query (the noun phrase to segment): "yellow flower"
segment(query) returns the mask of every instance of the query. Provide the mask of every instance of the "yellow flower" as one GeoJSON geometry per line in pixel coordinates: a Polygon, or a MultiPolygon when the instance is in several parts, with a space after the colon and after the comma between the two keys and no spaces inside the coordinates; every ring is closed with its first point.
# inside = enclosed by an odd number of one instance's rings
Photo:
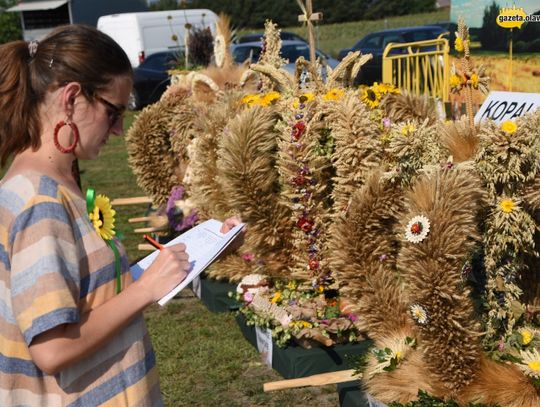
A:
{"type": "Polygon", "coordinates": [[[396,351],[395,353],[395,357],[398,362],[400,361],[402,357],[402,353],[400,351],[396,351]]]}
{"type": "Polygon", "coordinates": [[[372,86],[371,88],[376,94],[380,96],[384,95],[388,93],[399,94],[400,92],[399,88],[395,87],[393,84],[385,83],[380,83],[375,82],[372,86]]]}
{"type": "Polygon", "coordinates": [[[318,291],[319,293],[323,293],[325,291],[325,287],[323,285],[319,285],[318,287],[318,291]]]}
{"type": "Polygon", "coordinates": [[[336,101],[340,99],[344,96],[344,90],[335,88],[334,88],[330,90],[323,96],[323,100],[328,101],[336,101]]]}
{"type": "Polygon", "coordinates": [[[113,209],[108,198],[103,195],[99,195],[95,198],[94,207],[91,213],[89,213],[89,217],[98,234],[105,240],[110,240],[115,235],[114,226],[115,221],[114,217],[116,213],[113,209]]]}
{"type": "Polygon", "coordinates": [[[450,78],[450,87],[453,88],[459,88],[461,84],[461,80],[459,76],[455,74],[453,74],[450,78]]]}
{"type": "Polygon", "coordinates": [[[472,86],[476,89],[478,88],[478,84],[479,80],[478,75],[475,73],[474,72],[471,76],[470,81],[472,86]]]}
{"type": "Polygon", "coordinates": [[[456,37],[455,44],[454,43],[456,52],[463,52],[464,50],[464,46],[463,41],[461,37],[456,37]]]}
{"type": "Polygon", "coordinates": [[[369,107],[373,109],[379,105],[379,99],[377,93],[372,89],[368,87],[367,87],[362,90],[361,99],[364,103],[366,103],[369,107]]]}
{"type": "Polygon", "coordinates": [[[306,321],[299,321],[301,322],[303,327],[306,328],[311,328],[312,326],[312,324],[306,321]]]}
{"type": "Polygon", "coordinates": [[[272,103],[277,100],[281,97],[280,93],[278,92],[273,91],[268,93],[262,97],[263,102],[265,106],[272,103]]]}
{"type": "Polygon", "coordinates": [[[295,290],[297,287],[297,283],[294,281],[290,281],[287,285],[286,287],[290,290],[295,290]]]}
{"type": "Polygon", "coordinates": [[[411,135],[413,133],[418,129],[414,123],[406,123],[401,129],[401,133],[405,136],[411,135]]]}
{"type": "Polygon", "coordinates": [[[528,345],[532,340],[534,336],[534,335],[533,331],[527,328],[522,328],[518,331],[521,335],[521,337],[523,345],[528,345]]]}
{"type": "Polygon", "coordinates": [[[276,303],[280,300],[282,295],[280,291],[279,291],[275,293],[271,301],[271,302],[275,304],[276,303]]]}
{"type": "Polygon", "coordinates": [[[300,96],[300,100],[304,103],[307,103],[312,101],[315,100],[315,96],[313,93],[309,92],[308,93],[304,93],[304,94],[300,96]]]}
{"type": "Polygon", "coordinates": [[[259,95],[251,94],[243,97],[241,101],[242,104],[246,104],[249,107],[259,104],[260,104],[261,99],[259,95]]]}
{"type": "Polygon", "coordinates": [[[515,204],[513,200],[508,198],[504,198],[506,199],[502,199],[499,204],[500,209],[505,213],[510,213],[514,210],[516,205],[515,204]]]}
{"type": "Polygon", "coordinates": [[[510,135],[515,133],[517,129],[517,124],[512,121],[508,120],[501,123],[501,129],[508,134],[510,134],[510,135]]]}

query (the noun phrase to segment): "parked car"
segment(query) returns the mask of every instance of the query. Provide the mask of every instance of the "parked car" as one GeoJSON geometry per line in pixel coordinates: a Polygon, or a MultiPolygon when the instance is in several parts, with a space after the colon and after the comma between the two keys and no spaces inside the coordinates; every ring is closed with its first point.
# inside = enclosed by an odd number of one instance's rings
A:
{"type": "MultiPolygon", "coordinates": [[[[264,32],[258,32],[256,33],[251,33],[243,35],[237,38],[236,43],[241,44],[239,43],[256,42],[261,42],[264,35],[264,32]]],[[[305,39],[299,35],[291,32],[281,31],[280,34],[280,38],[282,41],[285,40],[302,41],[308,43],[305,39]]]]}
{"type": "Polygon", "coordinates": [[[138,110],[147,105],[157,102],[170,83],[170,77],[167,71],[175,67],[177,64],[179,53],[172,51],[154,53],[147,57],[138,67],[133,69],[134,73],[134,83],[132,92],[129,99],[128,106],[129,110],[138,110]]]}
{"type": "Polygon", "coordinates": [[[385,30],[371,33],[365,36],[352,47],[341,50],[338,55],[338,60],[342,60],[350,51],[360,51],[364,54],[372,53],[374,58],[361,67],[361,71],[355,81],[356,84],[369,84],[382,79],[382,55],[386,46],[390,43],[406,43],[434,39],[449,32],[442,27],[433,25],[434,26],[425,26],[407,27],[385,30]]]}
{"type": "MultiPolygon", "coordinates": [[[[309,60],[309,45],[302,41],[296,41],[282,40],[281,54],[282,58],[289,60],[289,64],[285,64],[284,68],[292,74],[294,73],[296,60],[300,57],[303,57],[307,60],[309,60]]],[[[262,42],[250,42],[248,43],[236,44],[232,45],[231,50],[234,61],[238,63],[242,63],[250,59],[252,63],[256,63],[259,59],[262,49],[262,42]]],[[[316,49],[316,55],[324,64],[328,64],[333,69],[340,63],[335,59],[330,57],[321,51],[316,49]]]]}

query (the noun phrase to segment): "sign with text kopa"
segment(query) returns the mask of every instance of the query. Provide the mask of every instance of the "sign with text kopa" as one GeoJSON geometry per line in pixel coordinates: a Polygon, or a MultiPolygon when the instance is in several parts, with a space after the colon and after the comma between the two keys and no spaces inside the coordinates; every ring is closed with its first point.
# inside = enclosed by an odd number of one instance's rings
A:
{"type": "Polygon", "coordinates": [[[488,119],[494,120],[497,123],[501,123],[507,120],[513,120],[518,117],[522,116],[527,113],[531,113],[540,107],[540,93],[502,92],[504,91],[491,91],[483,103],[475,116],[475,124],[488,119]]]}

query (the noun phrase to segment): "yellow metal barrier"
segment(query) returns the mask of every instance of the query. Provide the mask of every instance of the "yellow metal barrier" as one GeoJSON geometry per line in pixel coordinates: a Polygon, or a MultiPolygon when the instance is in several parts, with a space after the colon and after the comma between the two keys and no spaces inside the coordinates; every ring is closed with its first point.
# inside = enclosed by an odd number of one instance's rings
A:
{"type": "Polygon", "coordinates": [[[449,47],[447,39],[438,37],[437,39],[406,43],[389,43],[385,48],[382,58],[382,82],[391,84],[417,95],[426,94],[438,98],[444,102],[448,102],[449,84],[449,47]]]}

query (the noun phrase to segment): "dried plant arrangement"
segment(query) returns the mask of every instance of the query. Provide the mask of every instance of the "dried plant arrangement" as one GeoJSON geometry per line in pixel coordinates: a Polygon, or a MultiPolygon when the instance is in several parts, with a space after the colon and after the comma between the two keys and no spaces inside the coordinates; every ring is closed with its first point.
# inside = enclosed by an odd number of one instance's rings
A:
{"type": "Polygon", "coordinates": [[[527,186],[533,183],[540,169],[538,130],[533,127],[540,122],[538,113],[517,120],[504,122],[500,125],[490,124],[480,133],[481,147],[476,158],[476,165],[485,183],[489,198],[490,210],[487,216],[484,238],[486,248],[485,263],[487,278],[487,301],[489,309],[487,323],[487,340],[493,340],[501,335],[506,339],[512,335],[515,322],[525,311],[519,300],[524,292],[519,285],[520,275],[527,275],[528,265],[524,262],[525,256],[537,257],[534,239],[537,223],[523,205],[523,195],[527,186]]]}
{"type": "Polygon", "coordinates": [[[436,101],[427,95],[416,96],[408,92],[401,92],[399,93],[390,93],[381,103],[381,108],[383,109],[385,117],[392,117],[394,121],[399,121],[414,120],[420,122],[427,121],[431,126],[439,120],[439,116],[437,109],[436,101]]]}
{"type": "MultiPolygon", "coordinates": [[[[220,185],[228,185],[222,190],[225,198],[233,209],[249,226],[245,243],[242,248],[242,257],[244,261],[253,265],[253,272],[266,274],[273,277],[288,278],[286,266],[290,257],[291,229],[289,225],[290,209],[279,200],[281,186],[279,180],[279,174],[276,168],[277,146],[277,134],[275,127],[279,117],[275,109],[260,106],[246,109],[231,120],[227,127],[227,136],[220,139],[217,164],[219,173],[218,177],[220,185]]],[[[230,281],[237,281],[239,276],[238,270],[230,273],[230,281]]]]}
{"type": "Polygon", "coordinates": [[[126,136],[126,145],[128,153],[128,160],[134,174],[141,189],[152,198],[153,202],[158,205],[166,203],[172,187],[178,184],[177,169],[180,165],[178,156],[174,153],[170,138],[169,123],[182,108],[183,103],[188,97],[187,92],[179,92],[166,98],[160,103],[148,106],[141,112],[126,136]]]}
{"type": "Polygon", "coordinates": [[[465,24],[463,18],[459,18],[454,46],[455,50],[461,56],[459,68],[453,65],[451,69],[450,86],[451,93],[459,93],[463,92],[465,97],[466,110],[470,128],[474,128],[473,97],[473,91],[479,90],[484,93],[488,93],[488,86],[489,78],[485,73],[485,68],[481,65],[477,70],[473,65],[470,58],[470,44],[469,29],[465,24]]]}

